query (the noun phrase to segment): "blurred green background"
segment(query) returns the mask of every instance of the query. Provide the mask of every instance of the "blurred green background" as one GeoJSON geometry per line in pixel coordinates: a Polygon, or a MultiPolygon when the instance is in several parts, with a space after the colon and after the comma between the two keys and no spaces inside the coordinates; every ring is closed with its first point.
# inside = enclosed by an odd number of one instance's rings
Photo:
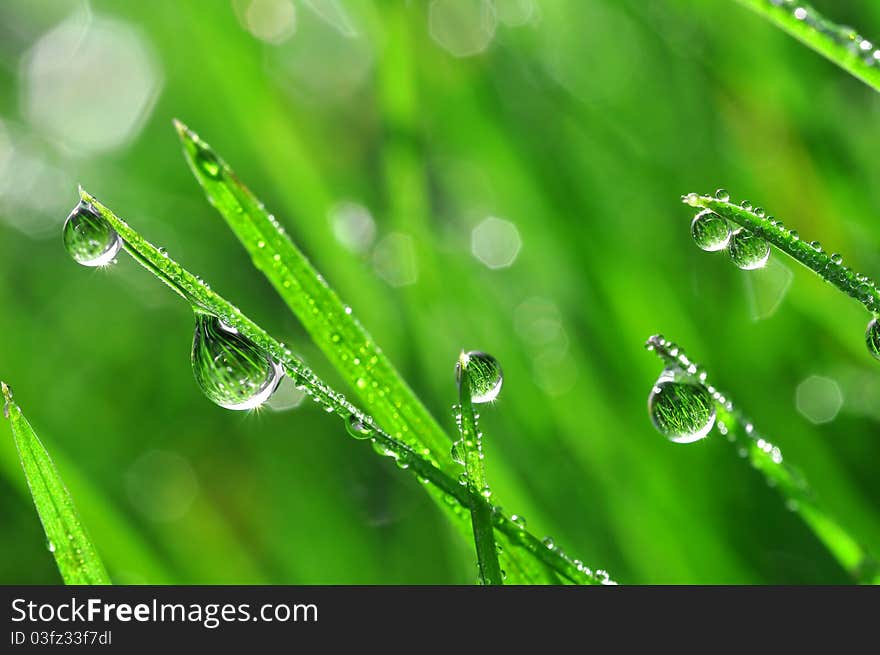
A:
{"type": "MultiPolygon", "coordinates": [[[[736,199],[748,198],[867,274],[880,275],[880,187],[877,183],[880,97],[732,1],[553,0],[81,2],[6,0],[0,10],[0,370],[60,468],[115,582],[137,583],[471,583],[476,579],[471,545],[460,539],[412,478],[346,436],[339,422],[310,405],[244,414],[216,408],[199,393],[189,367],[193,319],[186,305],[126,256],[105,271],[77,267],[61,247],[60,230],[79,183],[298,352],[335,385],[334,373],[207,203],[182,158],[170,119],[178,116],[210,142],[272,210],[357,314],[447,429],[456,392],[453,367],[459,348],[486,350],[499,358],[507,374],[499,402],[483,411],[489,478],[505,510],[526,515],[530,528],[623,583],[846,583],[846,575],[762,479],[718,435],[689,447],[666,442],[650,425],[645,400],[661,366],[642,344],[656,331],[681,342],[809,478],[821,499],[874,553],[880,552],[880,479],[877,474],[880,368],[864,348],[864,308],[775,253],[766,270],[748,273],[693,246],[681,193],[727,187],[736,199]]],[[[0,430],[0,583],[59,582],[7,430],[0,430]]],[[[880,5],[826,0],[815,6],[871,35],[880,35],[880,5]]]]}

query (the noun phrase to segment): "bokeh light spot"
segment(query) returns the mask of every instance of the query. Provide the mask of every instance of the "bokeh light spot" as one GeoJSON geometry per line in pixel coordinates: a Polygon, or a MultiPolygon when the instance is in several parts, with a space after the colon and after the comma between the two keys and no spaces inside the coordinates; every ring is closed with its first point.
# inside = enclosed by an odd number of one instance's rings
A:
{"type": "Polygon", "coordinates": [[[486,50],[494,37],[497,25],[497,19],[493,3],[489,0],[432,0],[429,9],[429,29],[431,37],[445,50],[456,57],[466,57],[478,54],[486,50]]]}
{"type": "Polygon", "coordinates": [[[360,253],[364,252],[372,245],[376,231],[375,222],[369,210],[362,205],[349,201],[342,201],[333,206],[328,213],[328,218],[334,235],[338,242],[350,251],[360,253]]]}
{"type": "Polygon", "coordinates": [[[69,152],[84,155],[112,150],[127,143],[139,133],[151,111],[161,86],[162,76],[152,49],[143,36],[129,24],[113,19],[76,14],[45,33],[24,56],[22,68],[22,110],[31,124],[69,152]]]}
{"type": "Polygon", "coordinates": [[[799,384],[796,390],[796,405],[798,412],[814,424],[823,424],[833,421],[839,413],[843,403],[843,395],[839,385],[835,380],[817,375],[813,375],[808,377],[799,384]]]}
{"type": "Polygon", "coordinates": [[[509,221],[494,216],[490,216],[475,227],[472,232],[471,246],[473,255],[489,268],[496,269],[509,267],[516,259],[520,251],[522,244],[519,232],[515,225],[509,221]]]}
{"type": "Polygon", "coordinates": [[[413,237],[402,233],[391,233],[379,242],[373,252],[373,265],[377,274],[391,286],[398,287],[414,284],[418,278],[418,272],[413,237]]]}
{"type": "Polygon", "coordinates": [[[237,0],[234,4],[240,23],[253,37],[270,44],[279,44],[290,38],[296,32],[296,8],[291,0],[237,0]]]}

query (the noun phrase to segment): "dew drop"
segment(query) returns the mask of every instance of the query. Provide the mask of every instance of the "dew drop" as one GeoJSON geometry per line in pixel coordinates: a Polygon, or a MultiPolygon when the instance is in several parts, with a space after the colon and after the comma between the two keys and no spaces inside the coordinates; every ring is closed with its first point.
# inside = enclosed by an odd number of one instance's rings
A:
{"type": "Polygon", "coordinates": [[[751,202],[747,200],[743,200],[740,205],[742,209],[746,210],[747,211],[751,211],[752,209],[752,204],[751,202]]]}
{"type": "Polygon", "coordinates": [[[227,326],[217,317],[197,311],[192,353],[192,363],[195,379],[205,395],[219,406],[233,410],[246,410],[258,407],[269,398],[276,388],[283,374],[283,369],[262,349],[237,331],[227,326]]]}
{"type": "Polygon", "coordinates": [[[453,443],[451,450],[451,457],[453,461],[461,465],[465,465],[464,448],[461,438],[453,443]]]}
{"type": "Polygon", "coordinates": [[[711,394],[703,385],[692,383],[677,369],[667,369],[662,372],[652,389],[648,401],[648,410],[655,428],[670,440],[676,443],[690,443],[706,437],[714,425],[716,417],[716,408],[711,394]]]}
{"type": "Polygon", "coordinates": [[[511,517],[511,521],[521,529],[525,529],[527,523],[525,517],[520,515],[514,514],[511,517]]]}
{"type": "Polygon", "coordinates": [[[720,188],[715,191],[715,198],[719,201],[726,202],[730,200],[730,195],[726,189],[720,188]]]}
{"type": "Polygon", "coordinates": [[[372,436],[373,432],[372,428],[361,420],[357,415],[353,413],[349,417],[346,422],[346,429],[349,435],[356,439],[366,439],[372,436]]]}
{"type": "Polygon", "coordinates": [[[105,219],[101,216],[88,204],[84,202],[80,202],[66,219],[62,232],[63,243],[67,251],[76,262],[82,265],[92,267],[105,266],[113,262],[121,247],[122,243],[118,234],[105,219]]]}
{"type": "Polygon", "coordinates": [[[843,258],[841,254],[837,253],[833,253],[830,258],[833,263],[837,265],[838,265],[842,264],[843,258]]]}
{"type": "Polygon", "coordinates": [[[880,318],[875,316],[868,324],[866,332],[866,342],[868,350],[874,358],[880,360],[880,318]]]}
{"type": "Polygon", "coordinates": [[[200,147],[196,155],[196,164],[203,173],[212,178],[219,178],[221,171],[221,164],[215,155],[211,151],[200,147]]]}
{"type": "Polygon", "coordinates": [[[728,222],[723,218],[709,209],[696,214],[691,224],[691,234],[698,247],[705,251],[712,252],[722,250],[727,247],[731,235],[731,231],[728,222]]]}
{"type": "Polygon", "coordinates": [[[494,401],[500,392],[503,381],[503,373],[499,362],[489,354],[478,351],[470,351],[462,353],[456,365],[456,380],[460,383],[463,363],[469,375],[471,386],[471,400],[475,405],[494,401]]]}
{"type": "Polygon", "coordinates": [[[753,270],[763,268],[769,259],[770,251],[770,244],[762,238],[748,231],[741,229],[732,233],[728,246],[728,254],[735,265],[742,270],[753,270]]]}

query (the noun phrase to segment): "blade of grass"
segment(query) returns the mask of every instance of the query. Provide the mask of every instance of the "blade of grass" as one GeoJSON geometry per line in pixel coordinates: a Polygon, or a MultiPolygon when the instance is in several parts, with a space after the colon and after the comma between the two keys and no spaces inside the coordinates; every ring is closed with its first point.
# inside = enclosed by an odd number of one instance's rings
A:
{"type": "MultiPolygon", "coordinates": [[[[472,386],[471,375],[468,367],[469,359],[467,354],[462,351],[459,360],[460,439],[457,443],[461,449],[465,468],[466,484],[472,500],[482,496],[487,497],[489,488],[486,477],[479,434],[472,402],[472,386]]],[[[481,580],[484,585],[503,585],[503,579],[498,559],[498,553],[492,525],[492,511],[486,503],[472,502],[470,507],[473,532],[481,580]]]]}
{"type": "Polygon", "coordinates": [[[359,397],[367,410],[391,435],[417,450],[427,448],[434,459],[448,467],[449,438],[409,387],[363,326],[292,241],[274,217],[234,173],[199,136],[179,121],[175,121],[188,163],[211,203],[219,212],[251,256],[257,268],[261,270],[304,326],[312,338],[359,397]]]}
{"type": "Polygon", "coordinates": [[[4,383],[0,381],[0,389],[4,398],[4,415],[9,421],[22,466],[40,519],[49,543],[49,549],[53,555],[66,585],[109,585],[110,581],[104,566],[80,519],[72,498],[48,453],[13,398],[11,389],[4,383]]]}
{"type": "MultiPolygon", "coordinates": [[[[76,490],[78,508],[87,516],[92,533],[98,536],[102,544],[103,559],[111,570],[131,573],[133,579],[151,584],[172,584],[175,577],[162,557],[138,530],[127,516],[109,500],[87,475],[55,445],[52,457],[57,467],[65,472],[65,479],[69,487],[76,490]]],[[[12,444],[9,449],[0,449],[0,467],[11,484],[20,485],[22,497],[31,497],[27,481],[21,477],[21,466],[16,447],[12,444]]]]}
{"type": "Polygon", "coordinates": [[[880,92],[880,49],[876,48],[873,43],[863,38],[852,28],[839,25],[826,18],[811,6],[803,2],[792,0],[737,0],[743,5],[755,11],[786,32],[874,89],[880,92]]]}
{"type": "Polygon", "coordinates": [[[790,230],[780,221],[765,213],[762,208],[754,208],[746,200],[741,206],[731,203],[726,191],[720,190],[715,194],[720,197],[690,193],[682,197],[683,202],[693,207],[707,209],[761,237],[779,250],[808,268],[847,295],[861,302],[869,312],[875,312],[880,305],[880,287],[866,275],[855,271],[843,264],[842,257],[827,254],[816,241],[807,241],[801,238],[796,231],[790,230]]]}
{"type": "Polygon", "coordinates": [[[717,420],[714,428],[736,446],[742,457],[747,457],[752,466],[762,474],[769,485],[776,488],[790,510],[796,512],[844,569],[856,580],[863,583],[880,584],[880,563],[826,510],[821,506],[801,472],[785,461],[780,450],[761,434],[746,415],[734,405],[730,398],[711,385],[703,368],[688,357],[683,348],[659,335],[648,338],[646,349],[654,352],[666,365],[680,370],[693,381],[706,387],[715,400],[717,420]]]}
{"type": "MultiPolygon", "coordinates": [[[[418,452],[430,455],[436,465],[445,470],[453,469],[449,456],[450,440],[353,314],[287,235],[274,216],[268,213],[264,206],[238,179],[226,163],[196,134],[179,121],[174,122],[184,147],[184,153],[190,167],[209,199],[248,251],[258,269],[262,271],[306,328],[310,335],[359,396],[367,410],[388,432],[418,452]]],[[[520,567],[510,564],[511,579],[518,582],[539,582],[547,579],[543,570],[532,570],[527,577],[515,578],[516,571],[529,572],[524,562],[520,567]]],[[[513,559],[515,554],[504,554],[505,560],[513,559]]]]}
{"type": "MultiPolygon", "coordinates": [[[[460,525],[467,520],[472,503],[483,503],[493,515],[495,528],[507,536],[510,541],[547,567],[566,579],[577,584],[607,584],[608,578],[604,572],[593,572],[574,561],[558,549],[551,549],[510,518],[499,512],[492,512],[492,507],[484,497],[473,498],[469,491],[440,468],[425,449],[417,450],[383,430],[374,418],[352,405],[344,396],[327,385],[283,344],[277,341],[224,298],[211,289],[205,282],[185,269],[168,255],[157,248],[85,190],[80,188],[80,198],[106,220],[121,238],[124,249],[139,263],[197,309],[217,317],[268,353],[273,359],[283,365],[287,373],[309,396],[349,425],[354,424],[366,429],[376,452],[395,459],[399,466],[412,472],[442,506],[449,507],[460,525]]],[[[535,570],[523,563],[523,570],[535,570]]]]}

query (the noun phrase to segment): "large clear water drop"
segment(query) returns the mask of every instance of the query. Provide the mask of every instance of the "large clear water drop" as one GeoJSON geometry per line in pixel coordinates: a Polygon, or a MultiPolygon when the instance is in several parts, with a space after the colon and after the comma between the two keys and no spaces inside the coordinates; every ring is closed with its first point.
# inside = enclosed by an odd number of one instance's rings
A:
{"type": "Polygon", "coordinates": [[[659,432],[675,443],[690,443],[706,437],[714,425],[716,418],[716,406],[711,394],[703,385],[692,381],[678,369],[665,369],[651,390],[648,401],[648,409],[652,422],[659,432]]]}
{"type": "Polygon", "coordinates": [[[743,270],[753,270],[763,268],[769,259],[771,247],[769,243],[761,237],[741,228],[734,232],[730,237],[727,249],[731,259],[736,266],[743,270]]]}
{"type": "Polygon", "coordinates": [[[488,403],[496,399],[501,389],[503,382],[503,373],[499,362],[489,354],[478,351],[469,351],[461,354],[460,358],[456,365],[456,378],[460,385],[463,364],[465,365],[471,384],[471,401],[476,404],[488,403]]]}
{"type": "Polygon", "coordinates": [[[283,375],[283,369],[261,348],[213,315],[197,312],[192,353],[192,363],[195,379],[206,396],[219,406],[233,410],[246,410],[258,407],[272,395],[283,375]]]}
{"type": "Polygon", "coordinates": [[[726,248],[731,236],[731,231],[727,220],[709,210],[705,210],[695,215],[691,225],[691,234],[698,247],[705,251],[714,252],[726,248]]]}
{"type": "Polygon", "coordinates": [[[80,202],[73,210],[67,218],[63,227],[62,234],[64,246],[73,259],[78,263],[85,266],[94,267],[104,266],[113,262],[121,247],[122,243],[118,234],[104,218],[98,214],[96,210],[85,202],[80,202]]]}

